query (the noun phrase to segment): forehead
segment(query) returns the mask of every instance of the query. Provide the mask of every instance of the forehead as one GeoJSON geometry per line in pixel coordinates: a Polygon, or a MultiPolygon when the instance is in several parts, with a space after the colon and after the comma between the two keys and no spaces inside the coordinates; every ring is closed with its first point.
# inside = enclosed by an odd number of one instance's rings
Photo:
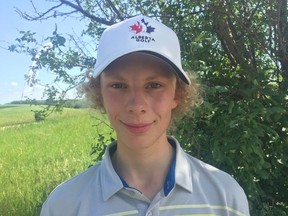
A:
{"type": "Polygon", "coordinates": [[[108,75],[117,74],[117,72],[121,72],[132,68],[135,70],[140,71],[152,71],[157,73],[162,76],[172,77],[176,76],[176,73],[172,67],[162,60],[154,56],[147,54],[136,52],[134,53],[128,54],[121,57],[112,62],[111,64],[107,66],[103,72],[103,74],[108,75]]]}

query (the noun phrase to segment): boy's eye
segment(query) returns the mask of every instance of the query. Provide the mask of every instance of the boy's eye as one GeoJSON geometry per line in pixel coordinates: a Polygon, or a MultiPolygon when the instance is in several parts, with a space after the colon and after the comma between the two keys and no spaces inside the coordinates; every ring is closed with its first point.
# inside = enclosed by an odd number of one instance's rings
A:
{"type": "Polygon", "coordinates": [[[120,83],[115,83],[111,85],[112,88],[121,89],[127,88],[126,87],[124,84],[120,83]]]}
{"type": "Polygon", "coordinates": [[[148,87],[149,88],[159,88],[162,86],[158,83],[150,83],[148,87]]]}

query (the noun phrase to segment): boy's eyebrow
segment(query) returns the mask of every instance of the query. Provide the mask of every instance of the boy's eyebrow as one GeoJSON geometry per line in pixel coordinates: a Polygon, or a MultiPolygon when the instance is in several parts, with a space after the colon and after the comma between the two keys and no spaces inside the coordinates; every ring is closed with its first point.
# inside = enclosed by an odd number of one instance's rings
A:
{"type": "Polygon", "coordinates": [[[112,78],[124,80],[123,76],[120,76],[122,75],[117,73],[117,72],[112,71],[108,70],[110,71],[103,71],[103,75],[108,78],[112,78]]]}
{"type": "MultiPolygon", "coordinates": [[[[165,75],[164,74],[160,75],[161,74],[156,74],[154,75],[150,75],[152,76],[145,77],[145,81],[151,81],[156,80],[161,78],[161,79],[165,78],[163,79],[168,79],[172,77],[169,74],[165,75]]],[[[122,80],[124,81],[125,80],[125,76],[124,78],[121,74],[113,73],[105,73],[105,77],[113,79],[122,80]]]]}
{"type": "Polygon", "coordinates": [[[163,79],[164,78],[165,79],[169,79],[170,77],[167,73],[167,77],[166,75],[162,75],[162,76],[157,74],[156,75],[152,75],[146,78],[146,80],[156,80],[160,78],[163,79]]]}

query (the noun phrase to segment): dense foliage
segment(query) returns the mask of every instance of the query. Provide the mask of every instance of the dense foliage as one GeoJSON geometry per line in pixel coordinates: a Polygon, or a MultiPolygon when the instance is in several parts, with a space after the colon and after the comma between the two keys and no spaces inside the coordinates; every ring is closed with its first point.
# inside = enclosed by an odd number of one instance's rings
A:
{"type": "MultiPolygon", "coordinates": [[[[175,134],[181,141],[187,152],[230,173],[238,180],[245,190],[250,201],[251,215],[286,215],[288,211],[288,182],[287,178],[288,168],[288,101],[287,91],[288,83],[288,27],[287,0],[272,1],[240,0],[231,1],[225,0],[210,1],[206,0],[185,0],[179,1],[169,0],[151,1],[129,0],[125,1],[113,0],[98,1],[88,0],[55,0],[55,6],[33,16],[17,11],[20,15],[29,20],[40,20],[55,16],[68,16],[74,13],[80,14],[84,19],[88,20],[87,28],[82,30],[84,35],[97,39],[103,30],[105,25],[110,25],[123,19],[140,13],[159,19],[175,30],[179,36],[185,69],[194,71],[205,88],[205,102],[195,110],[193,116],[186,116],[179,122],[175,134]],[[60,13],[63,6],[71,7],[71,12],[60,13]]],[[[37,62],[39,67],[47,67],[57,74],[57,81],[67,82],[71,88],[84,81],[84,73],[78,76],[69,76],[69,69],[77,67],[81,70],[93,66],[96,60],[77,46],[68,46],[68,36],[58,35],[57,28],[47,40],[53,43],[53,47],[47,51],[43,52],[37,62]]],[[[32,32],[23,31],[16,44],[8,48],[12,51],[25,52],[35,57],[37,43],[32,32]]],[[[58,92],[54,87],[47,90],[48,100],[55,101],[58,96],[62,97],[66,92],[58,92]]]]}

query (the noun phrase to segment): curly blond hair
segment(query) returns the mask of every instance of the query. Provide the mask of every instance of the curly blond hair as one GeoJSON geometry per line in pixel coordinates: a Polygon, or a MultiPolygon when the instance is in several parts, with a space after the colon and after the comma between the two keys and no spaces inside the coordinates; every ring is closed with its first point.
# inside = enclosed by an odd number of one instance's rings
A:
{"type": "MultiPolygon", "coordinates": [[[[192,73],[188,73],[191,82],[190,86],[185,83],[177,76],[176,86],[176,90],[175,94],[178,101],[178,104],[176,108],[172,110],[172,114],[170,126],[170,129],[173,129],[174,123],[181,119],[186,115],[191,115],[193,112],[193,108],[201,104],[202,102],[202,87],[197,81],[195,77],[192,73]]],[[[84,94],[88,100],[92,101],[92,108],[98,109],[103,113],[105,113],[105,109],[103,105],[100,87],[100,76],[95,78],[91,76],[93,69],[88,69],[86,73],[88,81],[83,84],[81,90],[84,94]]]]}

